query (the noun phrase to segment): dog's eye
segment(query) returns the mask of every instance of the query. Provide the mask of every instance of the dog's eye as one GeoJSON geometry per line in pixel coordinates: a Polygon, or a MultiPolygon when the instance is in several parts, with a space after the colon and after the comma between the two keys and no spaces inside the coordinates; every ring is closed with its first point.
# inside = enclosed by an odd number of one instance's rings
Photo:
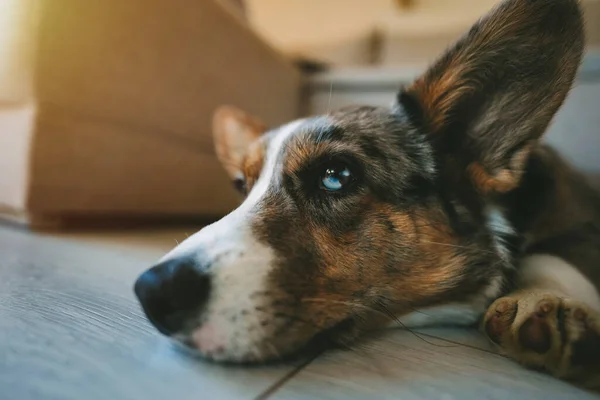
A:
{"type": "Polygon", "coordinates": [[[325,190],[333,192],[338,191],[342,189],[346,186],[353,181],[353,176],[350,170],[347,166],[343,165],[334,165],[326,167],[321,175],[320,180],[320,187],[325,190]]]}

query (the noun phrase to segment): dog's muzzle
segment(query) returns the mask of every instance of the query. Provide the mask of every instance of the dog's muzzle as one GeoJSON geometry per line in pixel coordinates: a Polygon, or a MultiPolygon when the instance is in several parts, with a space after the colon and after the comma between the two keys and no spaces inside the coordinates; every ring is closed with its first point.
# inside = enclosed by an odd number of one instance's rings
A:
{"type": "Polygon", "coordinates": [[[162,333],[198,351],[208,358],[224,360],[245,360],[253,357],[256,344],[270,339],[272,332],[260,324],[265,320],[269,326],[279,321],[269,312],[271,297],[265,294],[273,290],[270,275],[276,259],[272,249],[257,239],[253,233],[251,207],[240,207],[222,219],[204,228],[180,243],[160,260],[158,264],[144,272],[134,284],[134,291],[149,321],[162,333]],[[253,334],[247,333],[254,328],[253,334]]]}

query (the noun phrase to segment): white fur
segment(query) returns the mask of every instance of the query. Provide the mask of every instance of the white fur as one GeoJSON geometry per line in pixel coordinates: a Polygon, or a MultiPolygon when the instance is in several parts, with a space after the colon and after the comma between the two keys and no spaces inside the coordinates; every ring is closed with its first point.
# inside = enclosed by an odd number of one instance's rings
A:
{"type": "Polygon", "coordinates": [[[592,308],[600,311],[600,296],[597,290],[591,282],[575,267],[561,258],[552,255],[544,254],[536,254],[528,256],[522,260],[521,268],[519,276],[519,287],[524,288],[541,289],[555,292],[559,295],[580,301],[592,308]]]}
{"type": "Polygon", "coordinates": [[[210,273],[212,277],[211,294],[202,318],[202,324],[192,335],[192,340],[201,352],[210,353],[220,348],[226,349],[220,357],[235,358],[237,352],[252,349],[253,344],[260,341],[260,329],[254,329],[250,333],[248,328],[257,326],[260,321],[256,312],[249,312],[262,304],[264,296],[251,296],[267,289],[267,279],[275,257],[271,248],[255,239],[251,229],[252,218],[256,207],[279,178],[277,164],[288,140],[297,130],[303,121],[299,120],[279,128],[269,143],[263,168],[259,178],[244,202],[235,210],[220,220],[191,236],[165,256],[163,260],[181,257],[193,257],[200,263],[210,264],[210,273]],[[241,310],[249,310],[244,316],[240,315],[241,310]]]}
{"type": "MultiPolygon", "coordinates": [[[[513,261],[511,257],[511,252],[504,240],[503,237],[516,234],[513,228],[505,217],[504,214],[500,208],[492,206],[487,209],[487,223],[488,229],[492,232],[494,245],[497,253],[504,262],[503,268],[514,268],[513,261]]],[[[483,312],[491,300],[497,299],[502,293],[504,281],[504,271],[499,271],[498,275],[492,278],[487,286],[476,296],[470,301],[475,309],[483,312]]]]}
{"type": "Polygon", "coordinates": [[[500,256],[507,264],[508,267],[511,260],[510,259],[510,249],[508,249],[507,244],[502,240],[502,236],[510,235],[514,235],[515,233],[513,228],[505,217],[502,210],[493,206],[488,208],[486,213],[488,229],[494,234],[494,243],[497,251],[500,256]]]}
{"type": "Polygon", "coordinates": [[[487,287],[483,290],[481,295],[479,296],[480,300],[483,304],[487,304],[488,301],[498,298],[500,296],[503,286],[504,281],[504,277],[501,273],[495,277],[491,279],[487,287]]]}

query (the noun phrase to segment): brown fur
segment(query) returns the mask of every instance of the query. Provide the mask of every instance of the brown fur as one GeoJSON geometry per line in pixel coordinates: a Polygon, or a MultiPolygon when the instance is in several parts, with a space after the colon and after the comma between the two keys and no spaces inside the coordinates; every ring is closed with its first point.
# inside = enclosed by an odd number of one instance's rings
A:
{"type": "MultiPolygon", "coordinates": [[[[402,314],[421,307],[452,302],[467,301],[477,295],[485,284],[498,276],[498,266],[507,263],[492,248],[492,236],[482,227],[484,206],[479,197],[506,196],[498,202],[518,214],[520,199],[515,200],[531,152],[535,161],[542,150],[534,143],[541,135],[568,92],[580,58],[581,38],[577,36],[580,23],[569,19],[561,22],[572,36],[555,36],[555,16],[578,12],[571,1],[532,2],[513,0],[506,2],[485,18],[402,96],[399,103],[408,109],[409,118],[429,135],[439,158],[442,200],[429,193],[408,199],[402,193],[412,190],[410,181],[417,178],[422,190],[430,176],[421,174],[415,162],[420,156],[413,152],[395,153],[395,140],[404,147],[411,136],[383,137],[373,135],[411,129],[389,119],[388,115],[374,108],[349,108],[310,122],[286,144],[281,166],[283,179],[260,205],[254,224],[255,234],[281,255],[281,264],[272,275],[272,287],[277,289],[277,303],[268,313],[293,316],[286,326],[296,328],[294,344],[350,318],[355,325],[380,314],[402,314]],[[314,166],[342,154],[351,154],[356,161],[369,166],[370,188],[332,202],[318,194],[318,202],[305,192],[306,176],[314,166]],[[520,55],[545,42],[554,47],[540,59],[529,59],[520,55]],[[456,235],[457,223],[447,212],[459,213],[461,229],[474,230],[470,235],[456,235]],[[395,186],[390,187],[377,180],[391,179],[395,186]],[[524,104],[537,104],[534,112],[524,104]]],[[[244,163],[245,179],[253,183],[263,162],[265,144],[261,141],[251,147],[244,163]]],[[[552,231],[540,226],[545,235],[552,231]]]]}
{"type": "MultiPolygon", "coordinates": [[[[264,360],[295,352],[319,336],[344,341],[368,329],[377,328],[406,313],[424,307],[457,303],[468,304],[481,311],[492,302],[482,325],[492,340],[506,348],[510,356],[526,364],[545,367],[560,377],[591,378],[580,367],[600,345],[599,316],[583,304],[544,293],[515,291],[521,258],[527,254],[548,253],[564,258],[600,288],[600,197],[553,152],[538,142],[570,89],[583,51],[582,17],[576,0],[506,0],[474,27],[410,87],[400,92],[394,108],[350,107],[300,122],[274,157],[273,179],[245,219],[255,239],[275,254],[274,265],[269,265],[268,286],[251,294],[267,306],[240,305],[232,319],[258,315],[264,340],[255,343],[259,356],[245,348],[238,360],[264,360]],[[324,190],[322,177],[340,165],[350,171],[352,179],[339,191],[324,190]],[[499,215],[507,221],[494,221],[499,215]]],[[[270,142],[279,133],[276,129],[258,139],[263,127],[245,114],[228,108],[214,116],[217,154],[234,180],[242,175],[249,191],[264,167],[270,142]]]]}
{"type": "MultiPolygon", "coordinates": [[[[519,245],[524,251],[548,238],[596,217],[587,210],[587,203],[571,185],[586,187],[557,159],[550,162],[557,172],[542,169],[557,182],[543,195],[557,199],[543,206],[529,199],[528,184],[536,173],[531,163],[543,162],[546,150],[535,143],[566,96],[579,61],[582,45],[577,19],[564,31],[575,32],[541,60],[514,57],[514,47],[520,53],[545,41],[556,43],[557,37],[548,34],[549,23],[558,15],[578,14],[571,1],[530,2],[509,0],[486,18],[428,72],[403,94],[399,103],[407,107],[411,120],[431,134],[442,164],[441,178],[457,189],[458,197],[470,213],[484,211],[478,197],[496,198],[496,203],[509,210],[510,220],[528,240],[519,245]],[[536,206],[536,212],[521,216],[522,209],[536,206]],[[526,230],[522,219],[531,219],[526,230]],[[526,103],[537,105],[534,112],[526,103]],[[511,136],[502,136],[504,131],[513,132],[511,136]],[[489,87],[490,74],[495,84],[489,87]],[[578,217],[570,214],[577,208],[578,217]],[[465,129],[466,136],[457,136],[465,129]],[[539,83],[529,82],[539,78],[539,83]]],[[[343,222],[340,227],[311,220],[294,222],[293,214],[282,215],[282,210],[292,209],[303,201],[292,194],[290,198],[275,192],[263,205],[256,233],[282,254],[282,265],[273,277],[273,285],[300,302],[286,313],[305,316],[314,330],[320,331],[350,319],[357,326],[386,322],[381,316],[400,315],[418,308],[442,303],[466,301],[476,295],[483,282],[488,282],[496,276],[492,271],[477,277],[469,266],[504,264],[489,247],[489,236],[458,236],[443,204],[429,199],[419,205],[398,207],[366,193],[352,202],[345,199],[336,207],[352,215],[352,223],[343,222]],[[292,227],[301,240],[291,241],[283,224],[292,227]]],[[[382,162],[386,156],[370,154],[352,137],[347,140],[321,141],[323,129],[316,137],[308,128],[287,145],[282,172],[292,184],[301,185],[303,169],[315,160],[338,153],[350,153],[361,162],[382,162]]],[[[370,110],[349,109],[327,117],[325,124],[333,127],[333,136],[341,134],[337,130],[366,133],[375,120],[370,110]]],[[[549,350],[549,327],[538,320],[528,319],[520,337],[539,353],[549,350]]],[[[295,211],[306,217],[315,214],[311,207],[295,211]]],[[[599,259],[592,256],[590,267],[595,268],[599,259]]],[[[305,327],[303,335],[309,335],[312,330],[305,327]]]]}

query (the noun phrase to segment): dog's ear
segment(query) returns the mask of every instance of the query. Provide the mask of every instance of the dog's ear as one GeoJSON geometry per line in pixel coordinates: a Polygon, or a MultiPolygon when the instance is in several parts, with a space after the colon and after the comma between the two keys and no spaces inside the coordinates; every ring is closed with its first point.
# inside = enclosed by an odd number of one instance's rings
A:
{"type": "Polygon", "coordinates": [[[213,136],[216,154],[219,160],[234,182],[243,178],[242,165],[244,158],[250,144],[259,137],[266,131],[266,127],[259,121],[246,113],[232,106],[221,106],[215,112],[213,118],[213,136]]]}
{"type": "Polygon", "coordinates": [[[480,21],[421,77],[398,95],[398,103],[417,125],[428,134],[438,154],[452,162],[468,174],[476,188],[485,194],[505,192],[517,186],[532,143],[541,137],[570,90],[580,62],[584,45],[582,16],[577,0],[508,0],[503,2],[480,21]]]}

